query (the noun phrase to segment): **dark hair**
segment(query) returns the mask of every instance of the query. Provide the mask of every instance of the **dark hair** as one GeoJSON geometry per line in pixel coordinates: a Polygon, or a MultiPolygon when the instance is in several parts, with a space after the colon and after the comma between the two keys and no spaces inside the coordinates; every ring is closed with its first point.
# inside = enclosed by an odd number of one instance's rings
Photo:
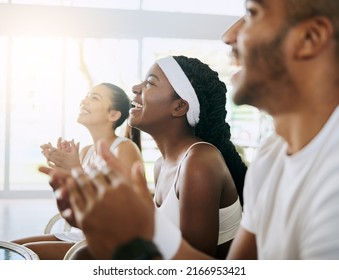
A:
{"type": "Polygon", "coordinates": [[[140,151],[142,151],[141,140],[141,134],[139,129],[132,127],[131,126],[127,124],[125,129],[125,133],[124,136],[132,140],[138,147],[140,151]]]}
{"type": "MultiPolygon", "coordinates": [[[[118,111],[121,113],[121,117],[114,123],[112,129],[114,130],[118,127],[122,125],[129,115],[129,110],[131,106],[131,102],[124,90],[117,86],[113,84],[109,83],[102,83],[99,85],[102,85],[108,87],[113,93],[111,98],[112,104],[111,109],[118,111]]],[[[125,133],[125,137],[129,138],[130,139],[134,142],[136,143],[140,150],[141,150],[140,130],[130,128],[128,125],[127,125],[131,131],[128,134],[126,129],[125,133]]]]}
{"type": "Polygon", "coordinates": [[[112,105],[110,109],[112,109],[120,112],[121,113],[121,117],[114,123],[113,128],[114,129],[115,129],[121,125],[127,118],[129,114],[130,104],[131,104],[130,100],[124,90],[117,86],[113,84],[107,83],[102,83],[99,85],[102,85],[108,87],[113,93],[111,97],[112,105]]]}
{"type": "Polygon", "coordinates": [[[298,23],[303,20],[308,19],[312,17],[319,16],[323,16],[328,18],[332,22],[334,30],[334,39],[337,45],[337,50],[339,53],[339,1],[337,0],[285,0],[284,2],[285,6],[285,10],[287,15],[287,24],[293,25],[298,23]]]}
{"type": "Polygon", "coordinates": [[[219,80],[218,73],[214,71],[207,65],[195,58],[188,58],[184,56],[174,56],[174,58],[178,63],[190,81],[197,95],[200,105],[200,119],[195,128],[195,135],[203,140],[216,146],[220,151],[229,169],[237,189],[241,204],[243,203],[243,192],[244,180],[247,168],[236,150],[235,145],[230,141],[231,136],[230,127],[226,120],[226,94],[227,90],[225,84],[219,80]]]}

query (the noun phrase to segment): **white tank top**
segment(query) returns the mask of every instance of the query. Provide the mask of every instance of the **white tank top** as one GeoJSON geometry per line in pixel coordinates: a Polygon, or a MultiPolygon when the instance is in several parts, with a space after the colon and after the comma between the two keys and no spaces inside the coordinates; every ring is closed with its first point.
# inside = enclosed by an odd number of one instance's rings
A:
{"type": "MultiPolygon", "coordinates": [[[[219,230],[218,245],[222,244],[228,241],[233,239],[240,226],[240,222],[242,215],[242,208],[240,203],[239,198],[233,204],[227,207],[219,209],[219,230]]],[[[178,198],[176,194],[176,184],[180,170],[182,164],[189,152],[195,145],[202,144],[206,144],[210,145],[216,149],[220,152],[215,146],[207,142],[197,142],[190,146],[187,150],[180,162],[177,169],[175,177],[173,186],[168,193],[165,198],[162,204],[158,207],[159,211],[163,212],[174,224],[180,227],[180,203],[178,198]]],[[[156,194],[154,197],[154,201],[156,201],[156,194]]]]}
{"type": "MultiPolygon", "coordinates": [[[[94,145],[91,145],[86,154],[82,162],[82,167],[84,168],[87,166],[92,165],[96,166],[100,164],[103,160],[100,156],[95,153],[94,145]]],[[[123,137],[117,137],[113,142],[110,147],[110,150],[113,154],[113,152],[118,145],[124,142],[130,141],[128,140],[130,139],[123,137]]]]}
{"type": "MultiPolygon", "coordinates": [[[[70,231],[66,232],[54,233],[55,237],[59,239],[60,240],[68,242],[73,242],[75,243],[84,239],[85,239],[85,237],[82,231],[83,230],[77,229],[79,228],[72,227],[70,231]]],[[[82,162],[82,166],[83,168],[90,165],[96,165],[100,164],[103,160],[100,156],[95,153],[94,145],[92,145],[88,150],[82,162]]],[[[113,152],[118,145],[124,142],[130,141],[128,140],[130,139],[123,137],[117,137],[113,142],[110,147],[110,151],[113,152]]]]}

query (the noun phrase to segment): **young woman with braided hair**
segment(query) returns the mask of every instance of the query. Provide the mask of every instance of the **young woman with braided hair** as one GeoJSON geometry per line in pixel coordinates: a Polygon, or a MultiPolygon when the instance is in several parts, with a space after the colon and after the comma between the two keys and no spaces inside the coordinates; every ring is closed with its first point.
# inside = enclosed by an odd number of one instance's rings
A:
{"type": "Polygon", "coordinates": [[[158,211],[164,212],[172,221],[180,227],[183,237],[193,246],[214,257],[225,258],[230,244],[239,226],[242,210],[241,206],[243,185],[246,168],[230,139],[230,128],[226,121],[226,85],[219,80],[217,72],[211,70],[208,66],[197,59],[178,56],[158,59],[150,69],[144,82],[133,87],[134,96],[129,121],[130,125],[148,133],[153,137],[162,155],[155,165],[155,182],[156,186],[154,200],[158,211]]]}
{"type": "MultiPolygon", "coordinates": [[[[339,0],[263,0],[259,1],[246,1],[246,15],[229,28],[222,36],[224,43],[229,45],[242,69],[233,76],[234,92],[233,101],[239,105],[247,104],[269,113],[274,118],[275,132],[260,148],[246,175],[244,199],[244,211],[240,227],[227,257],[240,260],[259,259],[289,259],[320,260],[339,259],[339,222],[339,190],[338,179],[339,159],[338,154],[339,136],[338,132],[339,118],[338,74],[339,68],[338,52],[339,40],[339,0]]],[[[117,160],[109,154],[107,146],[101,144],[103,157],[109,166],[109,170],[104,170],[96,176],[96,186],[103,191],[102,196],[112,203],[104,207],[101,197],[94,195],[87,197],[85,207],[80,208],[84,200],[76,201],[80,194],[88,193],[89,185],[75,189],[70,201],[78,222],[92,227],[83,226],[88,241],[88,247],[96,258],[110,258],[113,252],[119,256],[129,255],[130,259],[156,257],[155,244],[164,259],[207,259],[206,255],[194,250],[180,236],[180,232],[168,222],[166,217],[154,211],[154,207],[147,191],[142,169],[137,166],[131,180],[117,160]],[[131,255],[131,247],[140,249],[137,254],[131,255]],[[110,180],[109,184],[104,184],[108,173],[110,180]],[[100,214],[108,212],[112,214],[105,216],[100,214]],[[142,247],[137,244],[148,244],[142,247]],[[120,168],[120,172],[112,172],[120,168]],[[161,246],[170,243],[168,247],[161,246]]],[[[198,186],[190,184],[191,193],[193,196],[198,186]]],[[[58,187],[55,179],[51,184],[54,188],[58,187]]],[[[146,112],[146,101],[143,108],[146,112]]],[[[183,199],[181,191],[179,199],[183,199]]],[[[174,128],[166,127],[168,131],[174,128]]]]}
{"type": "Polygon", "coordinates": [[[231,135],[229,124],[225,121],[227,112],[225,109],[226,103],[226,94],[227,90],[225,84],[219,80],[217,72],[211,70],[207,65],[202,63],[198,60],[193,58],[188,59],[182,56],[175,57],[175,58],[195,89],[200,104],[210,104],[207,106],[200,106],[200,119],[195,128],[195,135],[203,140],[212,144],[218,148],[222,154],[230,172],[237,189],[241,205],[243,202],[243,191],[244,179],[247,168],[235,148],[234,144],[230,141],[231,135]]]}
{"type": "MultiPolygon", "coordinates": [[[[155,141],[161,153],[161,157],[156,162],[154,167],[155,187],[154,201],[157,220],[165,216],[179,228],[184,239],[197,249],[215,258],[225,258],[231,243],[239,227],[242,214],[242,209],[238,192],[242,195],[242,190],[246,167],[230,141],[230,129],[226,121],[226,86],[218,79],[218,74],[199,60],[182,56],[169,56],[156,61],[149,70],[144,81],[133,87],[134,95],[130,111],[129,124],[151,135],[155,141]]],[[[61,173],[50,175],[55,179],[51,181],[52,188],[69,192],[70,205],[74,213],[81,212],[79,205],[91,208],[89,200],[106,199],[91,189],[95,186],[99,189],[110,189],[111,181],[106,167],[106,171],[93,169],[90,177],[80,170],[72,174],[73,180],[66,174],[61,173]]],[[[78,225],[85,233],[92,234],[89,224],[80,219],[85,215],[63,215],[69,223],[78,225]]],[[[68,196],[57,199],[60,212],[65,213],[68,196]]],[[[89,247],[96,258],[111,258],[112,255],[100,255],[93,253],[93,247],[89,247]]],[[[167,246],[176,239],[169,235],[167,242],[158,246],[167,246]]],[[[90,210],[87,214],[97,220],[103,219],[90,210]]],[[[47,173],[43,168],[39,171],[47,173]]],[[[84,249],[80,255],[83,257],[84,249]]],[[[164,254],[165,259],[170,258],[164,254]]],[[[163,233],[167,229],[162,228],[163,233]]]]}

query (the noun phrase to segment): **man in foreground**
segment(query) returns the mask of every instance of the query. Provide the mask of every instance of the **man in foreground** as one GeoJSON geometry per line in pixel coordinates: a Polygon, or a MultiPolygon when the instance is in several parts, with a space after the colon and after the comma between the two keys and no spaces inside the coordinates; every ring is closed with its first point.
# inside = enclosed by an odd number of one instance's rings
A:
{"type": "MultiPolygon", "coordinates": [[[[276,133],[265,142],[258,152],[247,173],[244,192],[244,211],[240,229],[231,247],[228,259],[339,259],[339,148],[339,111],[338,107],[339,101],[339,2],[335,0],[246,0],[246,16],[224,33],[223,41],[232,46],[234,55],[242,70],[233,76],[234,92],[234,102],[239,105],[248,104],[267,112],[273,117],[276,133]]],[[[69,193],[70,205],[65,195],[60,196],[59,205],[60,211],[71,208],[73,212],[67,211],[63,215],[70,221],[75,221],[85,232],[89,250],[95,258],[156,258],[159,254],[166,259],[203,259],[207,257],[189,246],[180,236],[180,232],[155,211],[140,167],[135,166],[131,175],[110,155],[105,144],[101,143],[102,155],[108,164],[100,170],[93,170],[90,177],[77,174],[71,178],[59,173],[51,173],[51,184],[60,193],[69,193]]]]}

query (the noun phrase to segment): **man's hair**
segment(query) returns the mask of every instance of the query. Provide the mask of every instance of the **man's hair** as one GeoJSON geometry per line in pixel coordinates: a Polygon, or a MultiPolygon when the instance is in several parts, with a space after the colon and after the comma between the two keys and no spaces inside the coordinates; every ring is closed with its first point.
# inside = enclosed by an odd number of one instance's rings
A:
{"type": "Polygon", "coordinates": [[[339,0],[284,0],[287,17],[288,22],[293,25],[301,21],[312,17],[319,16],[324,16],[328,18],[332,22],[334,30],[334,40],[339,41],[339,0]]]}

